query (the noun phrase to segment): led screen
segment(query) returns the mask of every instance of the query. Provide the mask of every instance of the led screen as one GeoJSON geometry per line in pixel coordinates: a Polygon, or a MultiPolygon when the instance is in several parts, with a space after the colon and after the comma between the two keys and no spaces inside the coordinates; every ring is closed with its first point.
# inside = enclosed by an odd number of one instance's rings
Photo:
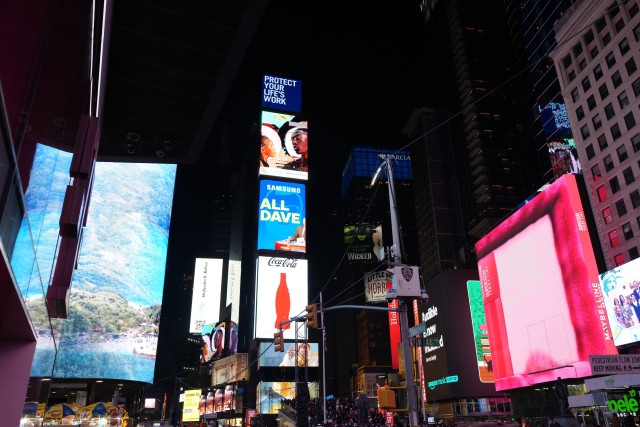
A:
{"type": "MultiPolygon", "coordinates": [[[[296,363],[295,347],[295,343],[284,343],[284,352],[276,352],[274,346],[270,343],[260,343],[260,351],[259,366],[262,367],[295,367],[296,363]]],[[[309,367],[319,367],[319,355],[318,353],[319,347],[317,343],[308,343],[298,342],[298,366],[305,366],[306,361],[309,367]],[[307,354],[309,355],[307,360],[307,354]]]]}
{"type": "Polygon", "coordinates": [[[230,410],[234,410],[235,412],[236,406],[236,386],[232,385],[226,385],[224,391],[224,397],[223,410],[227,411],[230,410]]]}
{"type": "Polygon", "coordinates": [[[548,150],[554,176],[560,176],[564,174],[571,174],[578,173],[582,170],[578,158],[576,146],[573,138],[568,139],[566,138],[561,140],[553,141],[547,143],[548,150]]]}
{"type": "Polygon", "coordinates": [[[301,184],[267,180],[262,180],[260,184],[259,203],[258,249],[266,249],[283,251],[306,252],[306,232],[305,185],[301,184]]]}
{"type": "Polygon", "coordinates": [[[236,323],[239,321],[239,311],[240,299],[242,262],[238,260],[229,259],[228,264],[228,268],[226,302],[226,306],[231,305],[231,320],[236,323]]]}
{"type": "MultiPolygon", "coordinates": [[[[77,269],[74,274],[71,291],[69,317],[63,323],[54,376],[64,378],[109,378],[152,382],[164,281],[166,256],[176,165],[109,163],[98,162],[96,166],[93,191],[77,269]]],[[[45,263],[40,259],[40,277],[49,277],[58,235],[60,213],[72,155],[43,145],[38,145],[32,170],[26,206],[32,229],[37,222],[37,234],[34,238],[38,254],[44,257],[45,263]]],[[[52,346],[37,346],[31,376],[49,376],[51,372],[48,361],[56,352],[52,346]]],[[[29,276],[32,265],[20,265],[22,257],[14,255],[12,266],[19,283],[29,285],[29,276]]],[[[25,220],[18,240],[28,239],[28,226],[25,220]]],[[[46,340],[47,331],[40,331],[39,342],[46,340]]],[[[38,303],[27,298],[27,305],[38,303]]]]}
{"type": "Polygon", "coordinates": [[[554,136],[571,134],[571,128],[565,104],[561,103],[555,103],[551,102],[540,112],[544,131],[547,136],[554,136]]]}
{"type": "Polygon", "coordinates": [[[494,382],[493,368],[492,364],[490,343],[482,296],[482,290],[480,281],[467,281],[467,287],[472,324],[473,330],[474,344],[476,351],[476,356],[480,381],[485,382],[494,382]]]}
{"type": "Polygon", "coordinates": [[[259,175],[290,178],[304,180],[308,179],[308,123],[299,117],[286,114],[263,111],[260,141],[259,162],[259,175]]]}
{"type": "Polygon", "coordinates": [[[602,313],[604,306],[598,280],[598,272],[575,175],[564,175],[477,243],[478,264],[491,346],[496,389],[503,390],[556,380],[560,376],[564,378],[578,378],[591,375],[588,354],[617,354],[607,317],[602,313]]]}
{"type": "Polygon", "coordinates": [[[302,82],[298,80],[268,75],[264,74],[262,82],[262,107],[293,112],[301,112],[302,82]]]}
{"type": "MultiPolygon", "coordinates": [[[[273,339],[273,334],[279,330],[279,323],[306,312],[305,308],[308,303],[307,261],[300,259],[292,259],[276,257],[258,257],[257,264],[256,299],[254,337],[273,339]]],[[[283,326],[285,340],[295,338],[294,324],[290,323],[283,326]]]]}
{"type": "MultiPolygon", "coordinates": [[[[296,394],[295,392],[296,382],[259,382],[258,387],[257,407],[258,413],[262,414],[273,413],[278,414],[278,409],[282,409],[281,402],[282,399],[294,399],[296,394]]],[[[319,397],[319,390],[318,383],[314,382],[308,384],[310,399],[315,399],[319,397]]]]}
{"type": "Polygon", "coordinates": [[[640,258],[608,271],[599,276],[599,280],[603,295],[607,314],[610,321],[615,346],[619,346],[640,341],[640,258]]]}
{"type": "Polygon", "coordinates": [[[218,321],[220,316],[220,299],[222,275],[223,263],[223,259],[215,259],[197,258],[195,262],[191,312],[189,332],[200,334],[204,325],[218,321]]]}
{"type": "Polygon", "coordinates": [[[369,262],[373,261],[377,262],[382,259],[381,250],[383,246],[382,231],[382,225],[378,224],[363,224],[359,225],[350,225],[344,226],[344,244],[348,247],[347,258],[349,262],[369,262]]]}
{"type": "Polygon", "coordinates": [[[207,324],[202,327],[201,344],[202,353],[201,354],[201,363],[205,363],[219,359],[223,356],[225,346],[226,322],[219,322],[214,324],[207,324]]]}
{"type": "Polygon", "coordinates": [[[385,298],[387,291],[387,283],[391,282],[392,278],[388,272],[384,271],[379,271],[364,276],[365,301],[369,303],[382,303],[387,302],[385,298]]]}
{"type": "Polygon", "coordinates": [[[145,398],[144,408],[147,409],[155,409],[156,403],[156,399],[154,398],[145,398]]]}

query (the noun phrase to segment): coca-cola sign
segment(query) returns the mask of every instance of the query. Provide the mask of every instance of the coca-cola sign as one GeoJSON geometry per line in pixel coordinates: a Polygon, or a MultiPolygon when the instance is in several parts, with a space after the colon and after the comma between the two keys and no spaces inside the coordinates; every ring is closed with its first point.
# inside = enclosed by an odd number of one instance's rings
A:
{"type": "Polygon", "coordinates": [[[272,257],[268,260],[267,265],[269,266],[273,266],[289,268],[296,268],[298,260],[294,259],[284,258],[275,257],[272,257]]]}

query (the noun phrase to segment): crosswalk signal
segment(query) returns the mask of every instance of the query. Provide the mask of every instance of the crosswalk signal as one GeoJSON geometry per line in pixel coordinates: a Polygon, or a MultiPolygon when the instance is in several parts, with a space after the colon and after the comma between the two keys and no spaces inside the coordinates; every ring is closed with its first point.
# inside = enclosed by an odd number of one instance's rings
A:
{"type": "Polygon", "coordinates": [[[317,309],[317,304],[314,304],[306,306],[306,311],[308,312],[305,317],[306,317],[307,321],[307,328],[318,328],[317,309]]]}
{"type": "Polygon", "coordinates": [[[283,330],[279,330],[281,331],[274,333],[274,339],[275,351],[278,352],[284,352],[283,330]]]}

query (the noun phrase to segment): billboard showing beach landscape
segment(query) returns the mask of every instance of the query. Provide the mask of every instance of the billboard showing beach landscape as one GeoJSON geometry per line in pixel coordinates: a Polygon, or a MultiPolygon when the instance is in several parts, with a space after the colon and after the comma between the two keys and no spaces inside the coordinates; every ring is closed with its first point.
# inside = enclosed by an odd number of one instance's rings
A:
{"type": "MultiPolygon", "coordinates": [[[[63,321],[53,377],[61,378],[108,378],[152,382],[153,378],[164,278],[170,219],[176,169],[176,165],[97,162],[93,191],[77,269],[73,278],[68,319],[63,321]]],[[[23,221],[11,265],[21,288],[32,286],[33,260],[25,264],[20,254],[29,238],[29,224],[37,250],[41,277],[48,278],[54,256],[58,235],[60,215],[72,154],[39,144],[25,198],[29,222],[23,221]]],[[[55,351],[45,330],[40,330],[31,376],[48,376],[47,366],[55,351]]],[[[44,315],[42,297],[21,289],[34,316],[44,315]]]]}

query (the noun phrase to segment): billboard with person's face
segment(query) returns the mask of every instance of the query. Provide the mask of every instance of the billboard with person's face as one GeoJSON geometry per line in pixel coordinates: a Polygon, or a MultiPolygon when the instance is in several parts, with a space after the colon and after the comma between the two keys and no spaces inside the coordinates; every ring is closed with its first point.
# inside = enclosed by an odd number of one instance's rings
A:
{"type": "Polygon", "coordinates": [[[300,117],[281,113],[263,111],[260,141],[259,162],[259,175],[307,180],[308,176],[308,123],[300,117]]]}
{"type": "Polygon", "coordinates": [[[575,175],[564,175],[503,222],[476,244],[478,264],[491,347],[496,390],[504,390],[552,381],[558,378],[580,378],[592,375],[588,355],[593,354],[617,354],[598,279],[598,270],[575,175]]]}
{"type": "Polygon", "coordinates": [[[640,341],[640,258],[608,271],[598,276],[603,295],[607,314],[609,318],[615,345],[620,346],[640,341]]]}
{"type": "Polygon", "coordinates": [[[218,323],[205,325],[202,327],[201,342],[202,346],[201,363],[207,363],[213,360],[218,360],[223,356],[225,345],[226,322],[216,322],[218,323]]]}
{"type": "Polygon", "coordinates": [[[347,256],[347,260],[352,263],[357,262],[379,262],[382,258],[381,250],[383,246],[382,231],[382,224],[360,224],[358,225],[348,225],[344,226],[344,242],[348,249],[347,256]]]}
{"type": "Polygon", "coordinates": [[[260,350],[259,367],[295,367],[297,361],[298,366],[319,367],[319,348],[318,343],[299,342],[297,346],[298,350],[298,354],[296,359],[296,343],[284,343],[284,352],[279,352],[275,351],[275,347],[270,343],[260,343],[260,350]]]}
{"type": "MultiPolygon", "coordinates": [[[[279,330],[279,323],[306,312],[305,308],[308,303],[308,293],[307,260],[276,257],[266,257],[262,256],[257,259],[256,297],[254,335],[255,338],[266,338],[273,339],[273,334],[279,330]]],[[[288,339],[295,339],[294,323],[290,323],[283,326],[283,338],[288,339]]]]}
{"type": "Polygon", "coordinates": [[[306,234],[307,230],[305,200],[306,193],[304,184],[267,180],[260,181],[259,202],[258,249],[299,252],[306,252],[306,234]]]}

